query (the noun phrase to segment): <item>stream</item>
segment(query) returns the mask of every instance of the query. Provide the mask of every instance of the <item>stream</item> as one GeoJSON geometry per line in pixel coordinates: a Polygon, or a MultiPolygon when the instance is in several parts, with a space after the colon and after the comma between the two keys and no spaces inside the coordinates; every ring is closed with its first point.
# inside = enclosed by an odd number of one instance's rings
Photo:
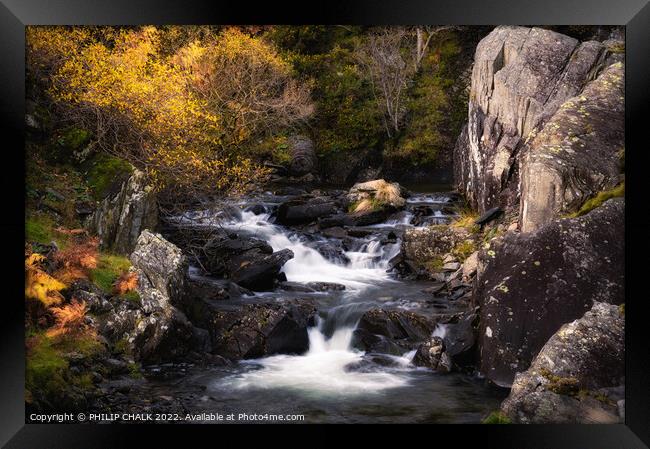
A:
{"type": "MultiPolygon", "coordinates": [[[[295,255],[281,268],[289,283],[327,282],[345,285],[345,290],[307,293],[281,290],[257,293],[253,296],[223,301],[224,305],[236,306],[239,302],[274,301],[308,297],[316,302],[318,310],[316,325],[308,329],[309,349],[300,355],[279,354],[220,367],[190,367],[182,377],[170,379],[151,378],[148,383],[152,395],[182,397],[184,406],[193,413],[302,414],[305,422],[394,423],[477,423],[498,406],[504,395],[474,375],[459,373],[439,374],[411,364],[415,351],[364,352],[355,346],[355,329],[363,313],[371,308],[402,309],[428,315],[461,311],[463,306],[450,301],[434,301],[424,291],[432,282],[401,280],[388,271],[390,260],[399,253],[403,231],[409,227],[448,223],[452,217],[448,207],[452,197],[444,193],[414,193],[407,201],[407,207],[382,223],[364,227],[364,237],[346,239],[342,256],[326,258],[318,249],[319,245],[335,244],[339,248],[341,241],[306,227],[285,227],[274,223],[274,212],[280,203],[290,198],[269,193],[237,202],[240,213],[216,214],[206,211],[189,212],[180,218],[201,226],[219,226],[228,230],[249,234],[265,241],[276,251],[290,249],[295,255]]],[[[198,267],[190,267],[190,277],[206,279],[198,267]]],[[[438,325],[433,334],[445,338],[445,325],[438,325]]]]}

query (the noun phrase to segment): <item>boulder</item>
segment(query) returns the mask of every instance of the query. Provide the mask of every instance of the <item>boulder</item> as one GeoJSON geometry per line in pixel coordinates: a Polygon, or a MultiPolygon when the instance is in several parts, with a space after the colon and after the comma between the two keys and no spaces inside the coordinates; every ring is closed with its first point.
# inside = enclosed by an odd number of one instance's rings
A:
{"type": "MultiPolygon", "coordinates": [[[[417,266],[422,267],[434,259],[439,259],[441,260],[459,244],[471,237],[470,233],[463,228],[459,228],[443,225],[434,225],[423,228],[415,228],[407,229],[404,234],[401,247],[401,251],[405,260],[409,260],[417,266]]],[[[454,268],[448,268],[454,270],[459,267],[454,264],[454,268]]]]}
{"type": "Polygon", "coordinates": [[[239,285],[254,291],[265,291],[273,288],[276,281],[284,264],[294,256],[293,252],[289,248],[269,254],[265,254],[257,251],[248,251],[241,255],[232,259],[230,265],[230,279],[239,285]]]}
{"type": "Polygon", "coordinates": [[[201,265],[213,275],[223,275],[229,273],[233,259],[238,258],[249,252],[259,255],[269,255],[273,253],[272,247],[263,240],[243,234],[231,234],[227,236],[219,235],[208,240],[203,246],[198,256],[201,265]]]}
{"type": "Polygon", "coordinates": [[[99,318],[99,330],[110,341],[114,343],[121,340],[128,342],[136,359],[145,363],[154,363],[178,358],[190,351],[193,332],[193,327],[184,314],[176,306],[183,305],[186,298],[187,276],[187,260],[178,247],[172,244],[159,235],[145,230],[138,239],[135,249],[131,255],[131,261],[138,278],[137,290],[139,297],[138,301],[123,299],[114,304],[113,309],[99,318]]]}
{"type": "Polygon", "coordinates": [[[625,367],[624,352],[624,318],[617,306],[595,302],[592,307],[579,319],[564,325],[548,340],[532,363],[529,369],[516,375],[510,394],[500,408],[514,423],[620,423],[617,401],[623,400],[624,390],[617,388],[624,384],[625,367]]]}
{"type": "Polygon", "coordinates": [[[445,345],[443,339],[439,337],[432,337],[431,339],[420,345],[417,349],[413,359],[413,365],[430,368],[437,372],[446,373],[451,371],[452,367],[451,360],[445,350],[445,345]]]}
{"type": "Polygon", "coordinates": [[[428,317],[413,312],[400,310],[371,309],[362,314],[354,333],[354,346],[366,351],[377,352],[384,352],[400,354],[405,350],[416,348],[417,344],[427,340],[435,327],[435,321],[428,317]]]}
{"type": "Polygon", "coordinates": [[[618,304],[624,302],[624,199],[609,199],[601,206],[579,218],[556,219],[530,234],[508,233],[501,238],[492,240],[488,248],[484,248],[479,255],[479,267],[473,295],[480,308],[479,346],[480,350],[480,370],[489,379],[502,386],[510,386],[516,372],[525,370],[545,343],[563,324],[578,318],[591,308],[594,301],[618,304]]]}
{"type": "Polygon", "coordinates": [[[576,39],[545,29],[514,26],[499,26],[481,40],[476,49],[471,81],[468,122],[458,138],[454,152],[454,181],[457,187],[467,198],[471,205],[482,213],[495,206],[517,207],[518,189],[519,156],[522,147],[531,134],[541,128],[565,101],[580,94],[586,84],[612,62],[611,50],[601,43],[593,41],[579,43],[576,39]]]}
{"type": "Polygon", "coordinates": [[[99,236],[101,248],[121,254],[128,254],[135,248],[139,235],[146,229],[155,229],[158,224],[158,209],[155,194],[152,187],[147,184],[146,174],[139,170],[134,170],[132,174],[122,185],[117,194],[105,198],[87,219],[85,225],[90,232],[99,236]]]}
{"type": "Polygon", "coordinates": [[[358,208],[362,205],[364,201],[371,202],[382,207],[401,208],[406,205],[406,201],[404,197],[408,193],[397,183],[390,183],[381,178],[375,180],[354,184],[348,193],[347,198],[349,202],[358,208]]]}
{"type": "Polygon", "coordinates": [[[217,354],[230,359],[240,359],[257,358],[273,354],[299,354],[305,352],[309,346],[307,328],[315,324],[316,308],[312,303],[302,300],[298,302],[282,302],[246,304],[229,307],[225,306],[210,306],[203,318],[202,326],[207,328],[210,333],[213,353],[217,354]]]}
{"type": "Polygon", "coordinates": [[[346,226],[355,227],[361,227],[384,222],[392,212],[388,209],[381,208],[376,210],[361,211],[350,213],[338,214],[323,218],[318,220],[318,224],[321,229],[346,226]]]}
{"type": "Polygon", "coordinates": [[[292,225],[309,223],[323,217],[337,213],[338,207],[337,202],[327,198],[296,198],[283,203],[279,206],[276,219],[277,222],[284,225],[292,225]]]}
{"type": "Polygon", "coordinates": [[[181,303],[187,286],[188,261],[181,249],[168,241],[159,234],[144,230],[139,237],[135,248],[129,257],[133,266],[137,270],[140,283],[140,289],[154,288],[160,291],[169,302],[177,304],[181,303]],[[146,280],[148,284],[142,284],[146,280]]]}
{"type": "Polygon", "coordinates": [[[521,160],[521,189],[520,216],[521,232],[532,232],[558,215],[577,211],[584,202],[600,191],[613,188],[621,181],[620,168],[620,157],[625,146],[624,135],[624,68],[621,62],[608,67],[577,96],[567,100],[547,122],[526,147],[521,160]]]}

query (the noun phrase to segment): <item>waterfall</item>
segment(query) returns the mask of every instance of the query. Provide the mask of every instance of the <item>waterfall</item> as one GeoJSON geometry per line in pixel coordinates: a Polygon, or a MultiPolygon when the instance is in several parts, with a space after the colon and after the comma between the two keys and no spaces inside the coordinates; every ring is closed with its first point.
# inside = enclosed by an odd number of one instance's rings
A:
{"type": "Polygon", "coordinates": [[[400,249],[399,243],[382,245],[379,240],[372,240],[366,243],[356,251],[348,251],[344,253],[351,261],[345,265],[329,260],[313,248],[307,245],[303,237],[271,222],[269,212],[257,215],[249,211],[243,211],[240,218],[223,223],[223,227],[230,230],[246,232],[268,242],[274,251],[289,249],[294,253],[294,257],[285,264],[282,270],[285,274],[288,281],[297,282],[331,282],[345,285],[348,290],[356,291],[371,287],[380,282],[392,282],[391,276],[386,272],[388,266],[388,261],[398,253],[400,249]]]}

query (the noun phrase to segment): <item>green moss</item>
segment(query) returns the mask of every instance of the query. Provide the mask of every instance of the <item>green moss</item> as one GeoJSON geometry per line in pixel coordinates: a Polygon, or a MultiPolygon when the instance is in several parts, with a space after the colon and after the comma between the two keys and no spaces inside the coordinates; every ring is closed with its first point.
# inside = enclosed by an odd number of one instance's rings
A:
{"type": "Polygon", "coordinates": [[[557,394],[572,396],[577,396],[580,391],[578,378],[570,377],[563,377],[555,375],[549,370],[545,368],[542,368],[539,373],[549,381],[545,388],[557,394]]]}
{"type": "Polygon", "coordinates": [[[625,303],[619,305],[619,312],[624,318],[625,314],[625,303]]]}
{"type": "Polygon", "coordinates": [[[51,339],[43,335],[35,337],[30,341],[32,345],[27,352],[25,378],[25,387],[27,391],[32,392],[38,391],[48,396],[66,387],[65,374],[68,369],[68,363],[59,350],[55,348],[51,339]]]}
{"type": "Polygon", "coordinates": [[[74,127],[70,127],[61,131],[60,135],[58,136],[56,141],[59,146],[67,149],[74,150],[79,150],[89,142],[91,134],[87,130],[79,128],[74,127]]]}
{"type": "Polygon", "coordinates": [[[451,252],[460,262],[464,262],[476,249],[476,243],[472,240],[465,240],[454,247],[451,252]]]}
{"type": "Polygon", "coordinates": [[[482,424],[511,424],[512,422],[509,417],[500,411],[494,411],[489,414],[486,418],[482,420],[482,424]]]}
{"type": "Polygon", "coordinates": [[[625,43],[623,42],[616,42],[607,46],[607,50],[608,50],[612,53],[618,54],[625,53],[625,43]]]}
{"type": "Polygon", "coordinates": [[[27,218],[25,224],[26,240],[43,244],[47,244],[54,240],[54,222],[50,217],[39,214],[27,218]]]}
{"type": "Polygon", "coordinates": [[[87,182],[95,199],[100,200],[104,198],[116,184],[120,183],[130,175],[133,170],[133,166],[124,160],[111,156],[101,154],[96,156],[93,160],[89,162],[90,166],[87,172],[87,182]]]}
{"type": "Polygon", "coordinates": [[[89,279],[104,291],[108,293],[112,291],[113,285],[119,276],[131,267],[131,263],[128,258],[123,256],[105,253],[100,253],[96,269],[91,270],[89,279]]]}
{"type": "Polygon", "coordinates": [[[612,198],[623,197],[625,193],[625,184],[623,181],[622,183],[613,188],[612,189],[600,192],[595,196],[584,203],[577,212],[567,215],[568,218],[573,218],[582,216],[588,213],[594,209],[602,205],[606,201],[612,198]]]}

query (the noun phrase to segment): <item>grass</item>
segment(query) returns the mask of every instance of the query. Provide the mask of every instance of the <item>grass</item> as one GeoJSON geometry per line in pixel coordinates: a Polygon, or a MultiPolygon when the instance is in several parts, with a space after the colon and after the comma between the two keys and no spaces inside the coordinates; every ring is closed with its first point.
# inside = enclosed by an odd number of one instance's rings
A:
{"type": "Polygon", "coordinates": [[[98,262],[96,268],[91,270],[90,275],[92,281],[105,292],[111,293],[115,282],[120,275],[131,267],[131,263],[127,257],[106,253],[100,253],[98,262]]]}
{"type": "Polygon", "coordinates": [[[468,206],[464,206],[457,210],[458,214],[458,218],[451,223],[452,227],[460,228],[464,228],[468,230],[473,233],[477,233],[480,231],[480,227],[474,223],[479,217],[478,212],[473,210],[468,206]]]}
{"type": "Polygon", "coordinates": [[[499,411],[494,411],[489,414],[482,422],[482,424],[511,424],[512,422],[503,412],[499,411]]]}
{"type": "Polygon", "coordinates": [[[606,201],[612,198],[623,197],[625,193],[625,183],[623,182],[615,187],[609,190],[602,191],[597,194],[592,198],[588,200],[582,205],[578,211],[573,213],[566,216],[568,218],[574,218],[582,216],[588,213],[596,208],[600,206],[606,201]]]}
{"type": "Polygon", "coordinates": [[[384,203],[376,198],[368,198],[362,200],[351,203],[348,208],[348,213],[371,212],[380,210],[384,207],[384,203]]]}

